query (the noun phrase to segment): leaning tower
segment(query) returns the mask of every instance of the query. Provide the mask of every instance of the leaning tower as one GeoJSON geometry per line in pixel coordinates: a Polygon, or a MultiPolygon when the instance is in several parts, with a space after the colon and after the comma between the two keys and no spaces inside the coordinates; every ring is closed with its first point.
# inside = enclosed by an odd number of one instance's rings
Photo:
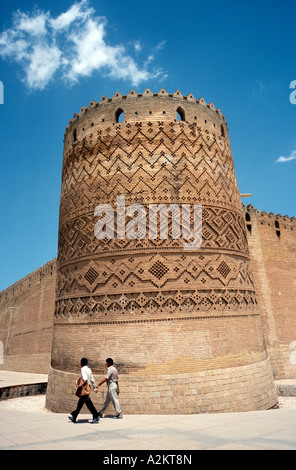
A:
{"type": "MultiPolygon", "coordinates": [[[[130,90],[128,95],[115,94],[113,98],[102,97],[100,102],[93,101],[70,121],[65,133],[60,208],[57,288],[51,365],[47,394],[47,407],[53,411],[66,412],[76,403],[73,385],[79,371],[80,357],[88,357],[95,376],[102,377],[106,357],[113,357],[120,374],[120,396],[123,413],[156,414],[242,411],[271,408],[278,403],[270,364],[266,353],[250,263],[245,226],[225,117],[212,103],[176,92],[170,95],[163,89],[154,95],[148,88],[142,95],[130,90]],[[167,236],[160,236],[161,220],[150,237],[146,223],[148,216],[141,219],[132,238],[125,229],[132,218],[130,208],[141,207],[147,213],[155,206],[189,209],[188,239],[193,221],[193,207],[199,207],[203,241],[197,246],[184,243],[185,233],[174,237],[173,212],[168,211],[167,236]],[[112,207],[112,226],[104,238],[95,233],[100,218],[97,207],[112,207]],[[124,201],[124,211],[118,209],[118,201],[124,201]]],[[[99,408],[103,397],[99,394],[93,398],[99,408]]]]}

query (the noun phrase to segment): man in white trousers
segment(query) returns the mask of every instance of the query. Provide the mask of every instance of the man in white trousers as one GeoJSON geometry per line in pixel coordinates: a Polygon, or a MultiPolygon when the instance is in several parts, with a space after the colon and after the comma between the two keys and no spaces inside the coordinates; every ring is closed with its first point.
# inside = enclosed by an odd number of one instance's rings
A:
{"type": "Polygon", "coordinates": [[[118,370],[114,367],[112,358],[106,359],[106,364],[108,368],[105,378],[98,384],[95,391],[97,392],[98,388],[104,383],[107,382],[107,386],[108,388],[104,403],[99,413],[99,417],[102,417],[103,413],[110,403],[111,401],[116,413],[115,419],[121,419],[123,418],[118,398],[118,370]]]}

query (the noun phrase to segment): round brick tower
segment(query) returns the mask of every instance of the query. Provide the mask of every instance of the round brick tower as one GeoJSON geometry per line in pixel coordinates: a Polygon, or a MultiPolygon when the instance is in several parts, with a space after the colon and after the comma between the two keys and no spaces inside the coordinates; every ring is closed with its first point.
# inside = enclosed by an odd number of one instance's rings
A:
{"type": "MultiPolygon", "coordinates": [[[[98,103],[93,101],[70,121],[65,133],[59,229],[58,266],[55,319],[51,362],[46,404],[51,411],[66,412],[76,405],[74,385],[81,357],[87,357],[96,377],[102,377],[106,357],[113,357],[120,374],[120,399],[123,413],[149,414],[188,413],[266,409],[278,404],[271,368],[265,348],[250,263],[245,224],[225,119],[220,110],[191,95],[183,96],[179,91],[169,95],[164,89],[154,95],[148,88],[142,95],[132,90],[126,97],[117,92],[111,100],[105,97],[98,103]],[[197,247],[184,244],[184,231],[179,238],[173,235],[173,213],[169,214],[167,236],[160,236],[160,228],[154,237],[149,235],[144,214],[134,231],[138,236],[128,236],[126,225],[138,215],[135,204],[144,209],[146,215],[155,204],[164,207],[191,208],[189,225],[193,223],[193,207],[201,207],[202,223],[202,245],[197,247]],[[104,205],[113,208],[112,227],[103,239],[95,233],[99,219],[108,212],[98,211],[104,205]],[[118,202],[123,200],[125,212],[119,212],[118,202]]],[[[105,390],[94,397],[95,404],[100,408],[105,390]]]]}

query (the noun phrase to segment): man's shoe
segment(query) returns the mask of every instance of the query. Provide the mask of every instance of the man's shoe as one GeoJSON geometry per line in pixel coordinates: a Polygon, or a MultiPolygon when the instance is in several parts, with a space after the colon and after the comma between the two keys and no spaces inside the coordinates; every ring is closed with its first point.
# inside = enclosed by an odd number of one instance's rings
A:
{"type": "Polygon", "coordinates": [[[73,419],[75,418],[71,415],[67,417],[70,418],[68,419],[74,423],[76,423],[76,419],[73,419]]]}
{"type": "Polygon", "coordinates": [[[100,422],[99,421],[99,416],[98,418],[94,418],[90,423],[92,424],[100,422]]]}
{"type": "Polygon", "coordinates": [[[116,419],[123,419],[123,417],[122,413],[121,413],[117,415],[113,418],[116,419]]]}

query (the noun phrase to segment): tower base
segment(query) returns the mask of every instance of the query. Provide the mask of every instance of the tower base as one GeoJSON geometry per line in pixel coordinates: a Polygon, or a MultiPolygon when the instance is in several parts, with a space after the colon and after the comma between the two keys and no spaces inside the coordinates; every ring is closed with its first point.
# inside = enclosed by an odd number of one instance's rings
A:
{"type": "MultiPolygon", "coordinates": [[[[167,375],[142,375],[132,374],[120,375],[120,392],[119,399],[123,414],[190,414],[224,412],[238,412],[260,410],[267,410],[277,405],[278,400],[270,363],[267,359],[259,362],[242,366],[188,373],[167,375]]],[[[46,407],[53,412],[68,413],[75,409],[77,402],[75,382],[78,374],[51,369],[49,375],[49,382],[46,399],[46,407]]],[[[101,386],[97,394],[92,393],[91,398],[98,411],[103,403],[106,391],[105,386],[101,386]]],[[[107,412],[113,415],[114,411],[111,405],[107,412]]],[[[98,378],[95,373],[94,376],[98,384],[98,378]]],[[[89,413],[86,408],[81,411],[89,413]]]]}

